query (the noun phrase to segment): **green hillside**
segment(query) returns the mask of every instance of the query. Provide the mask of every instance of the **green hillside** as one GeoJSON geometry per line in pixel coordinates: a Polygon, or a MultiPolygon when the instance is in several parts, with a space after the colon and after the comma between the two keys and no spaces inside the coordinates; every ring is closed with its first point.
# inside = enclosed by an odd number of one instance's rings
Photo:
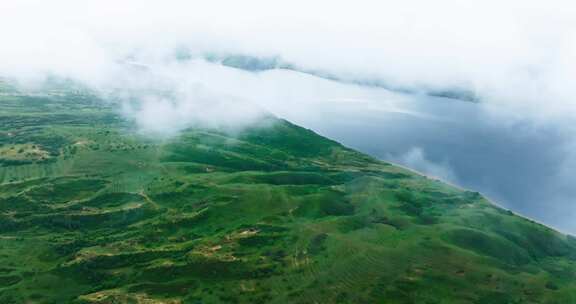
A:
{"type": "Polygon", "coordinates": [[[239,133],[199,128],[184,131],[178,137],[161,141],[137,135],[132,126],[93,96],[67,90],[29,95],[16,94],[4,87],[0,100],[0,303],[419,303],[429,304],[460,303],[494,304],[505,303],[576,303],[576,240],[490,204],[477,193],[459,190],[443,183],[369,157],[288,122],[270,116],[239,133]]]}

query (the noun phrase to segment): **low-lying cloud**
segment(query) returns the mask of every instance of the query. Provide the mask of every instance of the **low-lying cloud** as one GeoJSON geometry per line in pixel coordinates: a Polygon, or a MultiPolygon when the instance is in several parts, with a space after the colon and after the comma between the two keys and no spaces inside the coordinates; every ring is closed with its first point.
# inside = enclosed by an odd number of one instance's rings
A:
{"type": "Polygon", "coordinates": [[[458,180],[453,170],[447,161],[437,162],[431,161],[427,156],[422,148],[418,147],[413,147],[403,154],[399,155],[389,155],[386,159],[397,163],[418,171],[424,172],[433,178],[437,178],[454,184],[458,184],[458,180]]]}
{"type": "Polygon", "coordinates": [[[302,69],[325,71],[345,79],[381,79],[392,86],[441,89],[465,88],[473,91],[485,100],[517,108],[537,116],[574,114],[572,98],[574,90],[571,86],[573,71],[576,67],[576,7],[568,1],[484,1],[472,4],[454,0],[428,1],[390,1],[386,2],[360,1],[353,4],[339,1],[292,1],[283,4],[254,1],[231,2],[215,1],[201,5],[193,5],[186,1],[124,1],[120,4],[104,5],[97,1],[82,1],[57,0],[47,3],[31,0],[0,3],[2,47],[0,51],[0,72],[37,78],[38,71],[56,72],[87,81],[100,83],[114,75],[116,62],[131,56],[145,62],[167,57],[180,48],[187,48],[195,56],[206,52],[221,53],[240,53],[258,56],[278,56],[302,69]],[[547,100],[545,109],[541,106],[543,98],[547,100]]]}

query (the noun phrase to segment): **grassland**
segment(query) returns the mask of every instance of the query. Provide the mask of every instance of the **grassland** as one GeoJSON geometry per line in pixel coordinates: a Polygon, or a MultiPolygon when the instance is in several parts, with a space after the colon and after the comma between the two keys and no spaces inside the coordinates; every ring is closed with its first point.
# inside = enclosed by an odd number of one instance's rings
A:
{"type": "Polygon", "coordinates": [[[98,102],[94,96],[78,94],[61,89],[57,95],[3,94],[0,98],[0,303],[443,303],[497,304],[502,303],[576,303],[576,240],[492,205],[477,193],[464,191],[369,157],[285,121],[271,117],[234,135],[221,130],[195,128],[185,131],[176,138],[160,141],[140,136],[106,104],[98,102]]]}

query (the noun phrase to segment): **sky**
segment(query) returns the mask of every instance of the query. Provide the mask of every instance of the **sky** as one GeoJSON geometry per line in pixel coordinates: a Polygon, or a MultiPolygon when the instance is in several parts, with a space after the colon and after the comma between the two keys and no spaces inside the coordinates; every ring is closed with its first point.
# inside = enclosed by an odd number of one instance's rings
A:
{"type": "Polygon", "coordinates": [[[456,184],[481,192],[505,207],[567,232],[576,233],[576,176],[576,100],[576,5],[562,0],[459,1],[455,0],[422,1],[414,0],[392,1],[212,1],[200,4],[189,1],[126,1],[7,0],[0,2],[0,77],[15,79],[25,87],[36,88],[50,75],[71,78],[109,96],[138,102],[125,102],[119,111],[135,121],[143,132],[156,136],[172,136],[185,127],[196,124],[241,126],[268,112],[295,122],[376,157],[398,163],[456,184]],[[259,58],[277,58],[294,68],[250,71],[224,66],[220,61],[208,60],[209,55],[223,58],[230,55],[241,55],[259,58]],[[473,102],[427,95],[431,91],[470,91],[479,101],[473,102]],[[359,82],[385,83],[387,88],[359,85],[359,82]],[[339,81],[322,78],[317,75],[334,75],[339,81]],[[178,58],[183,51],[187,59],[178,58]]]}

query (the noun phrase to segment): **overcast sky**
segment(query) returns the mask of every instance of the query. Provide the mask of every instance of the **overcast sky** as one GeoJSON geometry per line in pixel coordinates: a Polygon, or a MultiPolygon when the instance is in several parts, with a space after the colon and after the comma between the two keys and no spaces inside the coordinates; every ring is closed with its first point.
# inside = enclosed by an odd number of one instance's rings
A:
{"type": "Polygon", "coordinates": [[[74,79],[103,92],[122,90],[128,95],[138,93],[139,104],[119,109],[151,134],[171,135],[191,124],[243,124],[268,111],[296,122],[377,157],[395,161],[486,194],[500,204],[565,231],[576,232],[576,177],[576,100],[576,6],[569,1],[487,0],[474,2],[453,0],[423,1],[215,1],[199,4],[188,1],[76,1],[6,0],[0,2],[0,75],[18,80],[24,86],[34,87],[50,74],[74,79]],[[302,71],[316,71],[350,81],[343,83],[289,70],[243,71],[205,60],[206,54],[238,54],[264,58],[277,57],[302,71]],[[473,92],[481,100],[477,103],[426,96],[423,91],[461,90],[473,92]],[[412,94],[352,84],[355,80],[384,82],[391,87],[408,88],[412,94]],[[152,89],[174,91],[174,99],[167,100],[152,89]],[[175,53],[185,49],[191,57],[187,61],[176,60],[175,53]]]}

